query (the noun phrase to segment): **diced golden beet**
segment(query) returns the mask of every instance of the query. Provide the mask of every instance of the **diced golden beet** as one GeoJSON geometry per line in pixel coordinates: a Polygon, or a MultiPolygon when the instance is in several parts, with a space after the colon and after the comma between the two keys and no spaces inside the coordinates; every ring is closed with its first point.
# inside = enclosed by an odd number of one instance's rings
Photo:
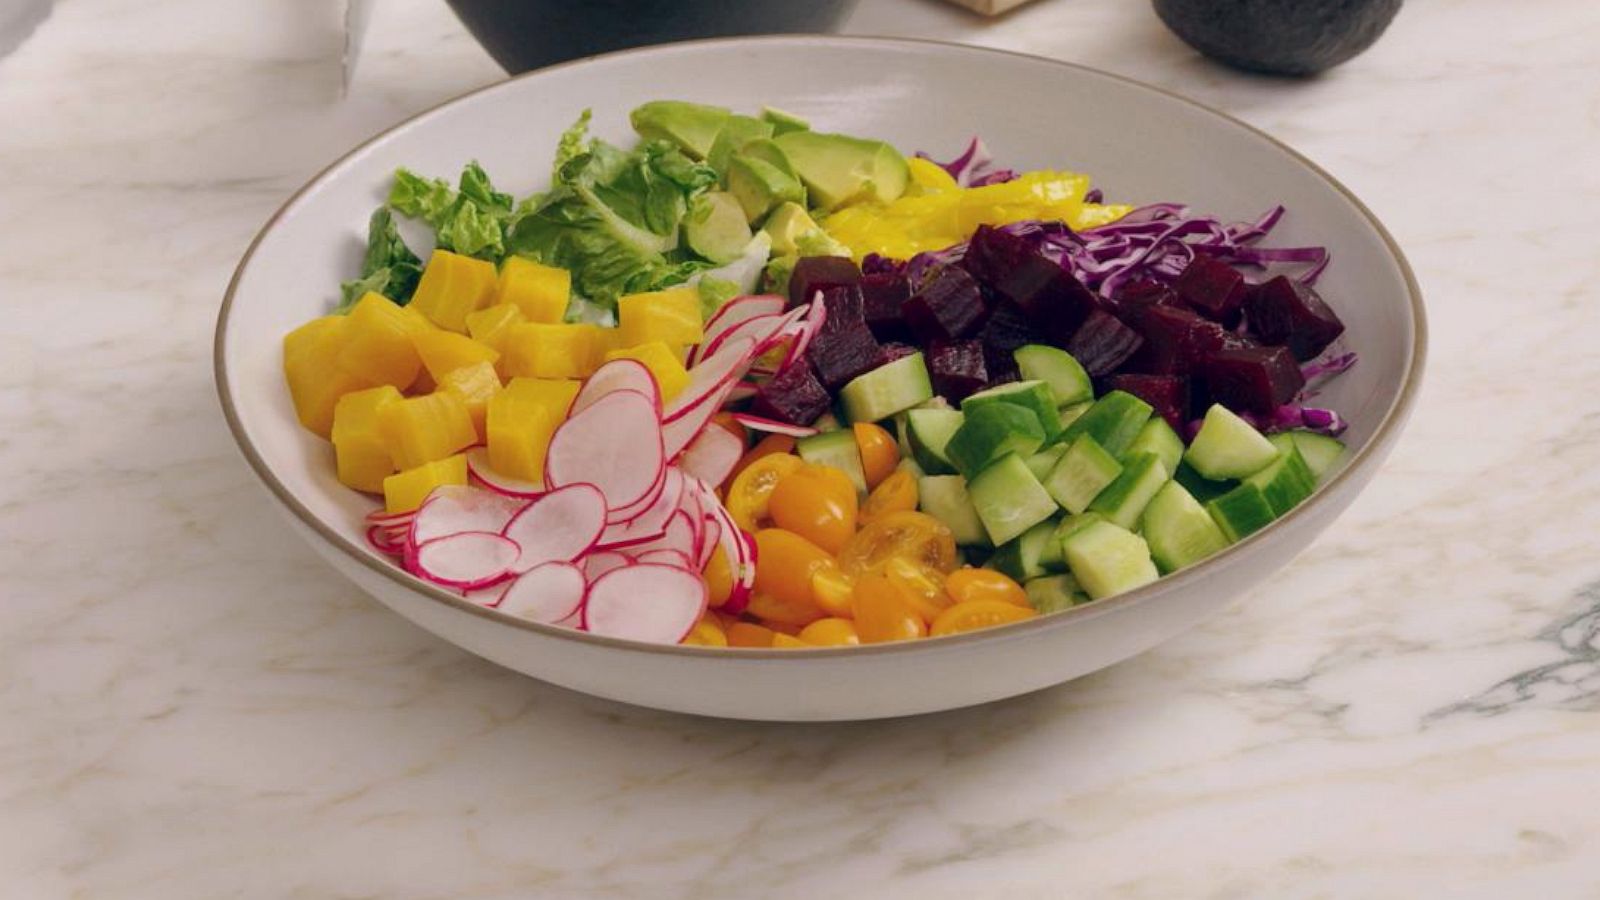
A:
{"type": "Polygon", "coordinates": [[[335,408],[331,437],[335,448],[337,473],[340,482],[354,489],[374,493],[382,492],[384,479],[396,471],[378,424],[380,410],[389,404],[403,399],[401,393],[390,384],[347,393],[340,398],[335,408]]]}
{"type": "Polygon", "coordinates": [[[473,422],[480,443],[486,440],[486,415],[488,401],[502,389],[502,383],[492,363],[484,360],[472,365],[454,368],[439,379],[439,389],[453,393],[462,399],[473,422]]]}
{"type": "Polygon", "coordinates": [[[437,389],[437,383],[427,369],[424,367],[419,369],[417,377],[404,392],[406,396],[411,397],[420,396],[432,393],[437,389]]]}
{"type": "Polygon", "coordinates": [[[703,326],[698,289],[694,287],[683,287],[621,297],[618,302],[619,327],[622,346],[631,347],[659,340],[672,344],[698,344],[703,338],[703,326]]]}
{"type": "Polygon", "coordinates": [[[644,364],[654,376],[661,391],[663,401],[669,401],[688,385],[690,378],[683,364],[670,346],[660,340],[631,348],[612,351],[606,354],[605,361],[622,358],[635,359],[644,364]]]}
{"type": "Polygon", "coordinates": [[[386,510],[390,514],[407,512],[417,509],[435,488],[445,485],[467,485],[467,467],[464,455],[458,454],[444,459],[428,463],[389,476],[382,481],[386,510]]]}
{"type": "Polygon", "coordinates": [[[465,403],[459,395],[449,392],[437,391],[428,395],[409,398],[384,406],[379,412],[379,427],[396,469],[405,470],[444,458],[475,444],[477,435],[465,403]]]}
{"type": "Polygon", "coordinates": [[[407,314],[404,309],[381,295],[369,292],[358,301],[349,313],[348,337],[339,357],[340,368],[361,378],[369,384],[388,384],[405,389],[415,380],[422,363],[413,342],[413,336],[427,333],[414,314],[407,314]]]}
{"type": "Polygon", "coordinates": [[[473,339],[502,352],[502,341],[509,327],[526,321],[521,309],[511,304],[498,304],[469,314],[466,318],[468,333],[473,339]]]}
{"type": "Polygon", "coordinates": [[[488,401],[486,425],[489,463],[496,472],[511,477],[536,482],[542,481],[546,451],[555,430],[566,418],[569,409],[581,386],[577,380],[525,378],[515,378],[488,401]]]}
{"type": "Polygon", "coordinates": [[[492,364],[498,360],[500,355],[496,350],[467,336],[441,330],[432,331],[413,336],[413,342],[424,366],[437,384],[442,384],[445,375],[456,369],[484,362],[492,364]]]}
{"type": "Polygon", "coordinates": [[[597,368],[602,358],[603,329],[593,324],[562,324],[524,323],[510,326],[502,344],[503,354],[501,370],[510,377],[558,378],[585,378],[597,368]]]}
{"type": "Polygon", "coordinates": [[[328,316],[307,323],[284,337],[284,373],[298,419],[305,428],[324,438],[330,436],[336,403],[345,393],[373,386],[371,382],[340,368],[337,361],[348,341],[350,324],[347,316],[328,316]]]}
{"type": "Polygon", "coordinates": [[[424,270],[410,304],[440,328],[466,334],[466,316],[489,305],[492,301],[497,273],[492,263],[436,248],[424,270]]]}
{"type": "Polygon", "coordinates": [[[494,294],[494,304],[512,304],[519,307],[528,321],[540,323],[559,323],[563,321],[570,296],[571,276],[569,271],[544,265],[520,256],[510,256],[502,263],[494,294]]]}

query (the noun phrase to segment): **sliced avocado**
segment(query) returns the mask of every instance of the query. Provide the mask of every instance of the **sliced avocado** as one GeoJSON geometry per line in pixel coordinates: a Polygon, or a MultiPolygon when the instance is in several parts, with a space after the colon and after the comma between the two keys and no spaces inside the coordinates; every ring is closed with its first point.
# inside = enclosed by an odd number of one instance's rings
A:
{"type": "Polygon", "coordinates": [[[802,235],[819,229],[818,225],[809,215],[799,202],[784,202],[774,209],[768,216],[762,228],[771,238],[773,255],[795,254],[797,247],[796,241],[802,235]]]}
{"type": "Polygon", "coordinates": [[[799,177],[792,163],[780,147],[772,139],[756,139],[745,143],[739,151],[737,155],[755,159],[759,159],[772,165],[791,176],[799,177]]]}
{"type": "Polygon", "coordinates": [[[729,192],[711,191],[694,198],[685,220],[684,234],[687,244],[696,253],[714,263],[723,264],[740,257],[753,237],[739,201],[729,192]]]}
{"type": "Polygon", "coordinates": [[[808,121],[802,117],[774,107],[762,106],[760,117],[773,125],[775,134],[781,134],[793,131],[803,131],[811,129],[808,121]]]}
{"type": "Polygon", "coordinates": [[[750,141],[770,138],[774,132],[772,123],[742,115],[731,115],[714,139],[705,161],[716,170],[726,183],[728,161],[750,141]]]}
{"type": "Polygon", "coordinates": [[[860,198],[888,202],[898,198],[904,191],[909,181],[909,170],[902,155],[885,142],[840,135],[806,131],[795,131],[776,136],[773,141],[794,166],[816,206],[830,211],[860,198]]]}
{"type": "Polygon", "coordinates": [[[648,140],[661,139],[671,141],[697,160],[704,159],[708,154],[718,134],[733,114],[725,108],[679,101],[664,100],[647,102],[631,111],[629,117],[631,125],[641,138],[648,140]]]}
{"type": "Polygon", "coordinates": [[[757,222],[773,208],[784,203],[804,203],[805,191],[798,179],[765,161],[736,155],[729,162],[727,177],[728,192],[736,198],[749,222],[757,222]]]}

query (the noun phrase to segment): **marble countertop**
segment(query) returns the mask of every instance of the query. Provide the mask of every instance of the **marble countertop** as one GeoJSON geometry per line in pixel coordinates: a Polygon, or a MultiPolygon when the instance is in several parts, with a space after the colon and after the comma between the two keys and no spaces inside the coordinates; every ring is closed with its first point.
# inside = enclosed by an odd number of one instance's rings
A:
{"type": "Polygon", "coordinates": [[[503,77],[438,2],[381,3],[350,92],[341,93],[339,5],[307,0],[59,0],[53,15],[0,69],[0,897],[12,898],[971,897],[1595,897],[1600,892],[1600,408],[1592,398],[1600,373],[1600,6],[1589,0],[1411,2],[1371,53],[1305,84],[1246,77],[1203,63],[1131,0],[1044,0],[993,23],[923,0],[866,0],[850,30],[951,38],[1071,59],[1183,91],[1279,135],[1345,180],[1388,223],[1414,263],[1431,306],[1433,342],[1426,389],[1407,434],[1368,492],[1299,560],[1203,628],[1110,670],[1036,695],[946,715],[845,726],[795,727],[698,720],[608,704],[537,683],[466,655],[389,613],[323,565],[281,522],[232,445],[217,409],[209,367],[212,319],[233,264],[265,217],[303,180],[362,137],[449,96],[503,77]]]}

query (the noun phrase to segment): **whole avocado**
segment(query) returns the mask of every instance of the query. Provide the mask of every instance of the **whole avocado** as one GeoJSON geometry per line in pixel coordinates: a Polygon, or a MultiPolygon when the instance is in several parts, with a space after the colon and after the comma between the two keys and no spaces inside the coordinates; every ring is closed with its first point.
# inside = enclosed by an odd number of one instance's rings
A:
{"type": "Polygon", "coordinates": [[[1200,52],[1229,65],[1250,71],[1289,75],[1311,75],[1339,64],[1366,50],[1381,36],[1401,6],[1402,0],[1152,0],[1156,13],[1171,30],[1200,52]]]}

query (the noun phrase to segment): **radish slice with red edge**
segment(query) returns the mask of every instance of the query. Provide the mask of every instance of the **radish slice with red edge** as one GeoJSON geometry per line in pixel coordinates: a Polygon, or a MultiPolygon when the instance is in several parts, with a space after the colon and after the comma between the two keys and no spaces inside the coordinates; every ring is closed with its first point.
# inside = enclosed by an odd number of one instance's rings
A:
{"type": "Polygon", "coordinates": [[[705,428],[686,446],[676,461],[676,465],[686,474],[713,485],[720,485],[732,471],[745,451],[744,442],[723,427],[705,428]]]}
{"type": "Polygon", "coordinates": [[[724,395],[751,360],[755,341],[749,337],[727,341],[716,353],[709,356],[688,370],[690,381],[664,410],[661,421],[668,423],[711,401],[715,405],[720,405],[720,399],[713,399],[724,395]]]}
{"type": "Polygon", "coordinates": [[[519,574],[543,563],[555,561],[565,562],[577,559],[593,547],[604,529],[605,501],[598,488],[587,484],[573,484],[547,493],[530,503],[504,526],[503,535],[518,544],[521,550],[511,567],[519,574]]]}
{"type": "Polygon", "coordinates": [[[652,399],[636,391],[622,389],[608,394],[566,420],[555,430],[546,455],[545,483],[552,488],[588,483],[599,489],[608,508],[614,510],[646,501],[661,483],[666,462],[657,408],[652,399]]]}
{"type": "Polygon", "coordinates": [[[634,558],[622,552],[601,550],[589,553],[581,561],[583,572],[588,582],[592,582],[611,570],[629,565],[634,562],[634,558]]]}
{"type": "Polygon", "coordinates": [[[610,361],[600,366],[584,383],[571,405],[571,416],[586,409],[603,397],[620,390],[632,390],[652,399],[658,411],[661,406],[661,395],[658,382],[648,368],[639,360],[623,358],[610,361]]]}
{"type": "Polygon", "coordinates": [[[760,338],[753,352],[753,357],[759,357],[778,346],[794,334],[803,318],[809,310],[808,306],[802,305],[791,310],[774,323],[770,323],[764,336],[760,338]]]}
{"type": "Polygon", "coordinates": [[[434,489],[419,508],[412,524],[409,540],[414,547],[438,538],[463,532],[482,532],[499,533],[524,504],[520,501],[490,491],[463,485],[444,485],[434,489]]]}
{"type": "Polygon", "coordinates": [[[534,567],[518,576],[506,586],[495,607],[498,611],[518,618],[545,624],[554,624],[578,614],[584,601],[587,583],[583,570],[573,563],[552,561],[534,567]]]}
{"type": "Polygon", "coordinates": [[[825,323],[827,318],[827,308],[820,291],[811,305],[806,318],[789,348],[785,357],[782,368],[786,367],[801,358],[825,323]]]}
{"type": "Polygon", "coordinates": [[[759,431],[800,438],[813,436],[819,432],[815,427],[796,425],[746,413],[733,413],[732,418],[740,424],[754,431],[759,431]]]}
{"type": "Polygon", "coordinates": [[[659,549],[641,554],[637,561],[641,563],[653,563],[672,566],[689,570],[693,570],[695,567],[689,558],[677,550],[659,549]]]}
{"type": "Polygon", "coordinates": [[[487,586],[507,576],[522,550],[515,541],[497,533],[479,531],[466,531],[432,539],[419,545],[414,556],[418,575],[442,585],[470,590],[487,586]]]}
{"type": "Polygon", "coordinates": [[[780,314],[759,316],[743,321],[721,333],[707,339],[704,345],[706,347],[705,356],[709,357],[714,355],[730,341],[742,337],[751,337],[758,346],[768,340],[772,334],[781,329],[787,320],[787,316],[780,314]]]}
{"type": "Polygon", "coordinates": [[[412,510],[399,513],[389,513],[380,508],[366,514],[365,520],[369,525],[388,527],[400,527],[407,526],[415,518],[416,510],[412,510]]]}
{"type": "Polygon", "coordinates": [[[706,609],[707,595],[705,583],[698,574],[680,567],[651,563],[642,563],[608,572],[590,586],[583,613],[584,627],[592,633],[611,637],[656,643],[679,643],[689,632],[706,609]]]}
{"type": "Polygon", "coordinates": [[[544,484],[537,482],[532,482],[503,475],[494,471],[490,465],[487,448],[480,446],[467,450],[464,454],[469,475],[485,489],[514,499],[523,500],[532,499],[544,493],[544,484]]]}
{"type": "Polygon", "coordinates": [[[710,354],[708,347],[711,342],[748,319],[766,315],[781,314],[787,304],[786,298],[774,295],[753,295],[734,298],[720,308],[704,325],[705,340],[693,350],[688,361],[692,366],[710,354]]]}
{"type": "Polygon", "coordinates": [[[609,512],[607,517],[608,525],[601,543],[609,543],[615,539],[624,539],[642,534],[657,534],[664,528],[668,518],[679,507],[685,487],[685,480],[681,471],[675,466],[670,466],[664,471],[660,489],[648,506],[636,508],[631,514],[626,510],[609,512]]]}
{"type": "MultiPolygon", "coordinates": [[[[724,380],[708,394],[702,396],[697,404],[668,417],[663,421],[662,430],[664,448],[669,458],[673,458],[698,436],[712,417],[723,405],[732,391],[742,370],[748,365],[749,356],[742,356],[731,369],[723,367],[724,380]]],[[[748,339],[739,339],[732,342],[733,346],[703,363],[703,368],[714,365],[725,366],[727,361],[722,359],[723,354],[742,348],[748,351],[748,339]]]]}
{"type": "Polygon", "coordinates": [[[752,398],[757,394],[760,385],[747,380],[741,380],[731,389],[725,402],[735,402],[752,398]]]}
{"type": "Polygon", "coordinates": [[[366,532],[366,539],[372,548],[382,554],[393,556],[400,556],[404,551],[404,544],[403,539],[396,540],[384,528],[375,525],[369,527],[366,532]]]}
{"type": "Polygon", "coordinates": [[[688,514],[680,510],[674,513],[661,535],[651,540],[627,548],[628,553],[637,557],[651,551],[665,549],[679,552],[690,558],[696,555],[695,526],[688,514]]]}
{"type": "Polygon", "coordinates": [[[704,519],[705,536],[696,561],[697,566],[702,572],[708,566],[714,553],[719,550],[721,542],[721,522],[715,516],[707,514],[704,519]]]}

